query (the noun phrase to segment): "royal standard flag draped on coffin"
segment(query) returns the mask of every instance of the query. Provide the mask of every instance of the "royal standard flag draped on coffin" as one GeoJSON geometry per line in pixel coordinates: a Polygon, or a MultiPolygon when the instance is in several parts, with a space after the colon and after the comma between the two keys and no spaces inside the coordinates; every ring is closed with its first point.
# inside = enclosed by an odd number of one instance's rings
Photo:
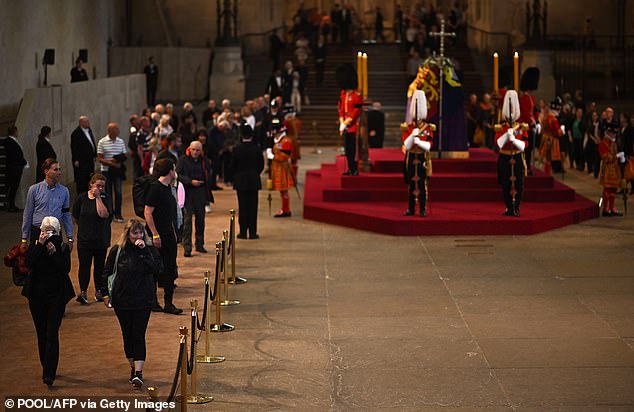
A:
{"type": "MultiPolygon", "coordinates": [[[[464,105],[464,94],[460,75],[451,59],[445,57],[445,66],[443,80],[443,103],[442,152],[468,152],[466,130],[466,123],[464,105]]],[[[417,89],[424,91],[427,99],[428,111],[427,121],[438,126],[439,119],[440,71],[440,58],[430,57],[423,62],[419,68],[416,79],[409,86],[407,95],[408,99],[408,108],[413,91],[417,89]]],[[[435,142],[433,151],[438,149],[438,143],[435,142]]],[[[407,113],[407,124],[411,121],[407,113]]]]}

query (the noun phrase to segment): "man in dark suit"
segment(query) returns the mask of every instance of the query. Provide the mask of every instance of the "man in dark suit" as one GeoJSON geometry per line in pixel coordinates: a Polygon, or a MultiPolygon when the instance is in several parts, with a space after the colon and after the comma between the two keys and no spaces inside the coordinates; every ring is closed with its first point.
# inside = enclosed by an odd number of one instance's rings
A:
{"type": "Polygon", "coordinates": [[[148,63],[144,68],[144,72],[146,76],[146,81],[147,103],[149,107],[153,107],[155,105],[157,85],[158,85],[158,79],[159,71],[157,66],[154,62],[153,56],[149,56],[148,63]]]}
{"type": "Polygon", "coordinates": [[[41,129],[36,146],[37,163],[36,168],[36,183],[37,183],[45,179],[45,175],[42,169],[42,165],[47,158],[57,159],[55,150],[50,142],[50,138],[51,128],[47,126],[43,126],[41,129]]]}
{"type": "Polygon", "coordinates": [[[24,157],[24,153],[20,144],[17,140],[18,130],[16,126],[10,126],[8,129],[8,137],[4,139],[5,149],[7,159],[6,162],[7,187],[8,205],[7,212],[17,212],[21,211],[15,206],[15,200],[22,176],[23,170],[28,163],[24,157]]]}
{"type": "Polygon", "coordinates": [[[258,239],[257,228],[258,200],[258,191],[262,188],[260,176],[264,167],[264,161],[261,148],[255,143],[253,130],[248,124],[244,123],[240,126],[241,143],[237,145],[234,151],[232,159],[232,168],[234,171],[234,188],[237,194],[239,205],[239,234],[236,236],[241,239],[246,239],[248,234],[250,239],[258,239]]]}
{"type": "Polygon", "coordinates": [[[79,126],[71,133],[71,150],[76,188],[78,194],[88,191],[89,185],[89,181],[95,169],[96,147],[94,136],[90,126],[89,118],[82,115],[79,119],[79,126]]]}

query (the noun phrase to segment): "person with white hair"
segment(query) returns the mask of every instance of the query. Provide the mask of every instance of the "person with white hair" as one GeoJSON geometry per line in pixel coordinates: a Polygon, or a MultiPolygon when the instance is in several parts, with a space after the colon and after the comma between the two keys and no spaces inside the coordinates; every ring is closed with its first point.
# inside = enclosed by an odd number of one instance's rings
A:
{"type": "Polygon", "coordinates": [[[506,208],[503,216],[520,217],[520,206],[522,198],[524,177],[527,170],[524,155],[528,140],[528,123],[517,123],[520,116],[520,108],[518,96],[516,90],[510,90],[505,93],[502,109],[503,123],[495,126],[496,136],[495,140],[499,151],[497,166],[498,176],[498,182],[502,187],[502,193],[506,208]]]}
{"type": "Polygon", "coordinates": [[[191,142],[185,154],[179,158],[176,168],[179,181],[183,183],[185,190],[185,209],[182,245],[183,243],[185,257],[192,257],[192,224],[194,216],[196,221],[195,247],[197,252],[202,253],[207,253],[204,244],[205,220],[205,207],[208,202],[214,203],[213,195],[211,193],[212,188],[211,179],[211,165],[209,161],[203,154],[202,144],[197,140],[191,142]]]}
{"type": "Polygon", "coordinates": [[[64,243],[60,233],[60,222],[55,216],[46,216],[41,220],[40,231],[37,241],[29,246],[26,255],[26,263],[31,271],[24,286],[22,293],[29,300],[29,307],[37,334],[39,357],[42,368],[42,381],[48,386],[52,386],[56,376],[59,359],[59,330],[64,314],[66,305],[75,295],[74,289],[69,276],[71,262],[70,257],[71,250],[68,244],[64,243]]]}

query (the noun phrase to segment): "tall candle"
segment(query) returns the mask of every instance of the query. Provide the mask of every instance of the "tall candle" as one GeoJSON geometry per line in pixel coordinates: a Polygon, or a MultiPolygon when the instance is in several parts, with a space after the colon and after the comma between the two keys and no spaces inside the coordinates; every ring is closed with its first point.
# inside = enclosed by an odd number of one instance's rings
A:
{"type": "Polygon", "coordinates": [[[493,55],[493,91],[497,93],[499,86],[498,82],[499,70],[499,56],[497,52],[496,51],[493,55]]]}
{"type": "Polygon", "coordinates": [[[518,52],[514,52],[514,88],[516,91],[519,90],[519,56],[518,52]]]}
{"type": "Polygon", "coordinates": [[[363,80],[363,69],[362,56],[362,52],[359,51],[357,55],[357,75],[358,85],[357,87],[360,92],[362,90],[363,80]]]}
{"type": "Polygon", "coordinates": [[[368,95],[368,57],[366,53],[363,53],[362,59],[363,63],[363,96],[365,99],[368,95]]]}

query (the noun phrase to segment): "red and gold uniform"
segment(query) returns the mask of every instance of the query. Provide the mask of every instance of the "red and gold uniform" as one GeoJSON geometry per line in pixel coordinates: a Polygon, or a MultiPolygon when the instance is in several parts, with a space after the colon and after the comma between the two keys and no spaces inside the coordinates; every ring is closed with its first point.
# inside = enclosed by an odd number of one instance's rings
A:
{"type": "Polygon", "coordinates": [[[561,161],[561,155],[559,139],[563,134],[560,124],[556,116],[553,112],[550,112],[544,120],[541,143],[539,151],[544,163],[544,172],[549,175],[552,175],[552,161],[561,161]]]}
{"type": "Polygon", "coordinates": [[[603,188],[603,216],[620,216],[621,214],[616,210],[614,205],[615,201],[616,191],[622,178],[617,156],[618,149],[616,139],[611,139],[606,131],[606,135],[601,141],[598,146],[598,150],[601,160],[599,179],[599,183],[603,188]]]}
{"type": "Polygon", "coordinates": [[[497,165],[497,172],[498,182],[502,187],[502,193],[506,208],[505,215],[510,216],[520,216],[520,208],[523,192],[523,181],[527,171],[524,156],[524,152],[528,144],[527,124],[514,123],[512,129],[506,121],[505,123],[496,126],[495,142],[498,144],[499,149],[497,165]],[[511,129],[515,142],[509,138],[509,130],[511,129]],[[500,148],[500,142],[504,142],[500,148]]]}
{"type": "Polygon", "coordinates": [[[298,160],[301,159],[300,145],[300,141],[299,137],[302,123],[300,119],[295,116],[291,116],[284,121],[284,125],[287,129],[287,136],[291,141],[292,145],[291,158],[291,163],[293,171],[294,176],[297,176],[298,170],[298,160]]]}
{"type": "Polygon", "coordinates": [[[524,152],[527,166],[527,173],[530,173],[532,153],[535,143],[536,114],[535,110],[536,104],[534,96],[526,92],[522,92],[519,97],[520,113],[520,117],[517,121],[528,125],[527,135],[528,139],[526,143],[526,147],[524,152]]]}
{"type": "Polygon", "coordinates": [[[431,161],[429,158],[429,151],[433,144],[433,134],[434,126],[423,121],[419,121],[418,127],[412,122],[408,128],[404,130],[402,137],[403,147],[405,151],[404,166],[404,174],[405,182],[408,186],[408,208],[404,215],[414,215],[416,211],[415,208],[417,202],[419,205],[419,212],[421,216],[426,216],[427,194],[428,196],[427,180],[431,175],[431,161]]]}
{"type": "Polygon", "coordinates": [[[272,183],[272,189],[280,192],[282,200],[282,208],[274,217],[286,217],[291,216],[290,205],[290,198],[288,192],[289,189],[295,187],[295,177],[292,173],[290,160],[293,147],[291,140],[283,132],[275,138],[273,144],[270,171],[272,183]]]}
{"type": "Polygon", "coordinates": [[[357,148],[357,140],[356,135],[363,102],[361,95],[355,90],[351,89],[341,90],[338,107],[340,126],[340,132],[344,138],[345,151],[348,165],[348,171],[344,174],[353,175],[358,175],[358,168],[356,156],[357,148]]]}

